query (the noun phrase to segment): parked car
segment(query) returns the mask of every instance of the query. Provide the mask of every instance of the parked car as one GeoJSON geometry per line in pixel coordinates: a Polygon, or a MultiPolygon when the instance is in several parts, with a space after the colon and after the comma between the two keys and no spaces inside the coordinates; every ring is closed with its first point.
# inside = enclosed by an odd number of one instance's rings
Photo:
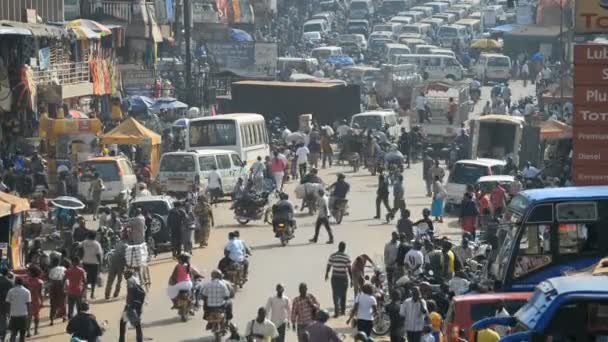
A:
{"type": "Polygon", "coordinates": [[[79,164],[80,169],[78,181],[78,196],[86,202],[90,202],[91,198],[89,191],[91,186],[91,182],[95,179],[95,174],[98,173],[103,181],[105,188],[101,194],[101,201],[104,203],[119,203],[129,197],[131,189],[137,184],[137,178],[130,161],[124,157],[101,157],[89,159],[79,164]]]}
{"type": "Polygon", "coordinates": [[[174,206],[176,199],[170,196],[163,195],[159,196],[152,196],[138,197],[131,202],[128,211],[129,217],[135,216],[135,210],[140,209],[144,212],[149,212],[152,216],[152,220],[150,228],[152,235],[156,244],[167,243],[171,241],[171,230],[167,223],[169,212],[174,206]]]}

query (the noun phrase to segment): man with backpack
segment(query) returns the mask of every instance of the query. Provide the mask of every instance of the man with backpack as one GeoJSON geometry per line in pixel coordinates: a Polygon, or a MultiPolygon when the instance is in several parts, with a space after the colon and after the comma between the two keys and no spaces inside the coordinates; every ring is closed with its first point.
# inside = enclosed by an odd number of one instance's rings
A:
{"type": "Polygon", "coordinates": [[[143,342],[143,333],[141,323],[142,310],[145,299],[146,293],[142,286],[139,283],[138,279],[136,278],[131,270],[127,270],[124,274],[127,284],[127,293],[126,304],[120,320],[120,333],[119,342],[125,342],[126,329],[128,321],[136,329],[136,342],[143,342]]]}

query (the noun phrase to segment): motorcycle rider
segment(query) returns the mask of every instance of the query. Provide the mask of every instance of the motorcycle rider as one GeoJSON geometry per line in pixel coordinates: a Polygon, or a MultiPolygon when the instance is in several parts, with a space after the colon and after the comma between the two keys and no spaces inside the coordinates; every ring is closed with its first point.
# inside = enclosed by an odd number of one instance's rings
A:
{"type": "Polygon", "coordinates": [[[536,177],[537,177],[540,172],[540,170],[533,166],[529,160],[526,164],[526,165],[522,171],[521,172],[522,177],[523,175],[524,180],[530,180],[536,177]]]}
{"type": "MultiPolygon", "coordinates": [[[[211,280],[203,286],[202,293],[204,304],[204,311],[203,318],[207,320],[209,312],[218,310],[225,313],[226,321],[230,321],[232,318],[232,303],[229,301],[232,296],[232,292],[228,283],[222,279],[223,277],[222,273],[218,270],[213,270],[211,273],[211,280]]],[[[209,324],[206,328],[209,329],[209,324]]]]}
{"type": "Polygon", "coordinates": [[[280,200],[273,206],[273,231],[276,237],[277,230],[276,229],[277,224],[283,221],[287,221],[292,228],[295,229],[296,225],[294,218],[294,209],[293,205],[289,200],[288,194],[282,192],[278,195],[280,200]]]}
{"type": "Polygon", "coordinates": [[[504,168],[504,173],[508,175],[513,175],[518,172],[517,166],[515,165],[512,157],[510,156],[509,155],[506,159],[506,164],[504,168]]]}
{"type": "Polygon", "coordinates": [[[241,240],[237,238],[234,232],[230,232],[228,235],[229,240],[224,249],[228,254],[228,258],[234,263],[241,264],[243,267],[245,280],[248,273],[248,268],[249,264],[246,258],[246,253],[247,253],[246,249],[241,240]]]}
{"type": "MultiPolygon", "coordinates": [[[[310,172],[305,175],[301,178],[301,184],[325,184],[322,180],[318,175],[318,170],[315,168],[311,168],[310,172]]],[[[312,196],[316,196],[314,192],[308,194],[302,199],[301,210],[303,210],[306,206],[306,202],[307,198],[306,197],[312,196]]]]}
{"type": "Polygon", "coordinates": [[[346,176],[342,173],[337,173],[337,181],[332,184],[327,188],[330,193],[329,206],[332,211],[337,209],[335,207],[336,200],[345,200],[347,195],[350,190],[350,184],[345,181],[346,176]]]}
{"type": "Polygon", "coordinates": [[[472,82],[470,84],[470,94],[471,98],[474,102],[478,101],[481,95],[481,82],[476,78],[474,78],[472,82]]]}

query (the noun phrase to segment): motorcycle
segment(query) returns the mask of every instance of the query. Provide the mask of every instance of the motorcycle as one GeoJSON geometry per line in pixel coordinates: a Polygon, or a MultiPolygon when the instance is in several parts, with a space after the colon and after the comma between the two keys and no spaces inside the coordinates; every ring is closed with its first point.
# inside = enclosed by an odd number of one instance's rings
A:
{"type": "Polygon", "coordinates": [[[240,199],[235,202],[234,207],[235,218],[239,224],[243,225],[247,224],[250,220],[259,220],[263,218],[265,222],[272,222],[272,213],[268,205],[268,201],[269,193],[263,193],[259,198],[245,199],[240,199]]]}
{"type": "Polygon", "coordinates": [[[235,262],[231,264],[226,272],[225,279],[234,285],[235,292],[238,288],[242,288],[245,282],[244,265],[235,262]]]}
{"type": "Polygon", "coordinates": [[[346,154],[345,157],[349,164],[349,166],[353,167],[353,171],[354,173],[358,172],[360,165],[360,161],[359,154],[355,152],[351,152],[346,154]]]}
{"type": "Polygon", "coordinates": [[[227,334],[228,330],[228,322],[226,319],[225,311],[221,310],[214,310],[206,314],[206,319],[208,323],[207,326],[207,330],[211,330],[214,337],[214,341],[221,342],[223,337],[227,334]]]}
{"type": "Polygon", "coordinates": [[[346,199],[337,198],[333,198],[333,204],[331,207],[331,214],[335,219],[337,224],[341,224],[342,220],[346,213],[347,203],[348,205],[348,200],[346,199]]]}
{"type": "Polygon", "coordinates": [[[304,208],[308,208],[309,215],[314,215],[318,209],[317,206],[318,197],[316,193],[312,192],[313,193],[307,193],[304,198],[303,205],[301,209],[303,212],[304,208]]]}
{"type": "Polygon", "coordinates": [[[390,317],[386,311],[385,306],[385,294],[383,290],[378,290],[374,295],[376,299],[377,303],[377,312],[373,319],[373,324],[372,329],[373,333],[377,336],[382,336],[387,334],[390,329],[391,324],[390,317]]]}
{"type": "Polygon", "coordinates": [[[275,227],[276,235],[280,240],[282,246],[286,246],[289,242],[289,241],[295,237],[294,232],[293,232],[295,227],[287,220],[279,220],[275,223],[275,227]]]}
{"type": "Polygon", "coordinates": [[[191,291],[185,290],[181,290],[178,295],[176,308],[180,317],[183,323],[187,321],[191,313],[194,302],[193,300],[191,291]]]}

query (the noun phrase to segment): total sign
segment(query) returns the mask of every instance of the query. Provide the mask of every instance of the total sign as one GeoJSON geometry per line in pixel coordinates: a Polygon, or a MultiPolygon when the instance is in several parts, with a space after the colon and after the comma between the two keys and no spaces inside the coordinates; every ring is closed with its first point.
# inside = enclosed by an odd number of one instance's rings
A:
{"type": "Polygon", "coordinates": [[[579,0],[575,2],[575,33],[599,33],[608,32],[608,0],[579,0]]]}

